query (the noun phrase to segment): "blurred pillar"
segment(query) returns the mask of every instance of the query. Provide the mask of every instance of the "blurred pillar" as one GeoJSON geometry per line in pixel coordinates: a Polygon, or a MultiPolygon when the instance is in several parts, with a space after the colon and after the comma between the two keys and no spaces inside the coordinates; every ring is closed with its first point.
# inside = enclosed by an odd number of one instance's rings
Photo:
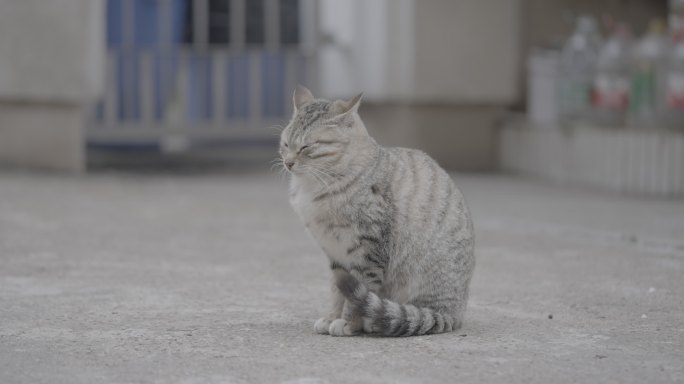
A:
{"type": "Polygon", "coordinates": [[[94,100],[103,90],[105,42],[104,37],[104,4],[102,0],[0,0],[0,164],[24,167],[77,171],[84,170],[85,158],[85,145],[83,132],[88,111],[94,100]]]}

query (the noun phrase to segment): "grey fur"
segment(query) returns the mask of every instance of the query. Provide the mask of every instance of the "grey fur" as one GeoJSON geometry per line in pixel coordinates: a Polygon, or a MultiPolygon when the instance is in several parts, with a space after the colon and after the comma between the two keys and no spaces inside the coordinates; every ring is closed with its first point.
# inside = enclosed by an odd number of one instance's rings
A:
{"type": "Polygon", "coordinates": [[[308,90],[299,86],[293,97],[295,108],[292,120],[282,132],[280,152],[284,163],[292,163],[290,200],[294,209],[328,257],[333,275],[333,307],[328,315],[318,320],[314,327],[316,332],[340,336],[364,332],[387,336],[404,336],[446,332],[457,329],[462,325],[468,298],[469,285],[475,265],[473,229],[469,211],[462,195],[446,172],[425,153],[410,149],[380,147],[369,135],[357,112],[361,95],[346,101],[328,101],[314,98],[308,90]]]}

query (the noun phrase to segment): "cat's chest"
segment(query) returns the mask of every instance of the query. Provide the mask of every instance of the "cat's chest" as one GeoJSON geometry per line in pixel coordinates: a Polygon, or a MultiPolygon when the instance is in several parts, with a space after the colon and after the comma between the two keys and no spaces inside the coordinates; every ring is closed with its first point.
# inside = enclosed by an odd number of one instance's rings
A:
{"type": "Polygon", "coordinates": [[[313,195],[304,191],[299,191],[291,195],[290,202],[293,208],[305,225],[307,229],[319,245],[330,258],[339,263],[346,264],[351,262],[348,250],[353,247],[355,241],[354,230],[354,226],[343,204],[336,204],[331,201],[314,201],[313,195]]]}
{"type": "Polygon", "coordinates": [[[304,224],[308,226],[308,222],[314,219],[317,210],[313,200],[313,194],[305,190],[299,189],[300,188],[294,189],[290,194],[290,204],[293,209],[297,214],[304,224]]]}

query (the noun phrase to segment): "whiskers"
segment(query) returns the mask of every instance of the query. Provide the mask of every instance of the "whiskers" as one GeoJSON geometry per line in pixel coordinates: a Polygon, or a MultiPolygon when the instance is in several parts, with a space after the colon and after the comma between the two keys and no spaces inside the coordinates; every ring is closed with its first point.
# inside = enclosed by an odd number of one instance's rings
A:
{"type": "Polygon", "coordinates": [[[277,124],[276,125],[272,125],[267,128],[274,131],[273,134],[275,136],[281,136],[282,132],[282,131],[286,128],[282,126],[277,124]]]}
{"type": "Polygon", "coordinates": [[[270,167],[270,172],[272,172],[277,171],[279,175],[279,180],[280,178],[281,182],[286,178],[287,172],[284,162],[283,158],[281,157],[277,157],[270,161],[271,166],[270,167]]]}
{"type": "MultiPolygon", "coordinates": [[[[334,183],[342,177],[342,175],[326,167],[319,164],[302,164],[300,163],[295,166],[294,171],[297,175],[304,176],[308,178],[318,186],[318,190],[315,194],[320,194],[329,191],[334,183]]],[[[281,182],[285,178],[289,172],[284,163],[284,159],[281,157],[276,157],[270,161],[270,172],[279,174],[281,182]]]]}
{"type": "Polygon", "coordinates": [[[340,175],[337,173],[327,168],[320,166],[312,164],[301,165],[301,169],[309,175],[310,175],[312,179],[316,181],[319,187],[317,194],[325,193],[329,191],[334,182],[339,179],[340,175]]]}

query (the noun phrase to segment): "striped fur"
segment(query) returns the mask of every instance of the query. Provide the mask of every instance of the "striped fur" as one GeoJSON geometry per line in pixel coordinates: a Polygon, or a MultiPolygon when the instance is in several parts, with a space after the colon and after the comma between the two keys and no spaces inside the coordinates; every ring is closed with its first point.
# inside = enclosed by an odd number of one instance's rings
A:
{"type": "Polygon", "coordinates": [[[461,327],[460,319],[455,318],[447,313],[441,313],[428,307],[420,307],[410,304],[399,304],[388,299],[382,299],[375,293],[371,291],[358,279],[348,272],[339,269],[336,273],[336,284],[341,293],[348,299],[363,318],[366,332],[391,337],[402,337],[449,332],[461,327]]]}
{"type": "Polygon", "coordinates": [[[284,164],[290,165],[291,179],[290,201],[293,208],[328,257],[333,274],[332,307],[328,315],[318,320],[314,328],[316,332],[340,336],[364,332],[387,336],[403,336],[446,332],[459,328],[462,323],[468,298],[469,285],[475,264],[473,231],[469,211],[461,193],[444,170],[424,152],[403,148],[386,148],[378,145],[369,135],[357,112],[361,95],[347,101],[328,101],[314,98],[308,90],[299,87],[294,96],[295,111],[292,119],[281,135],[281,154],[284,164]]]}

